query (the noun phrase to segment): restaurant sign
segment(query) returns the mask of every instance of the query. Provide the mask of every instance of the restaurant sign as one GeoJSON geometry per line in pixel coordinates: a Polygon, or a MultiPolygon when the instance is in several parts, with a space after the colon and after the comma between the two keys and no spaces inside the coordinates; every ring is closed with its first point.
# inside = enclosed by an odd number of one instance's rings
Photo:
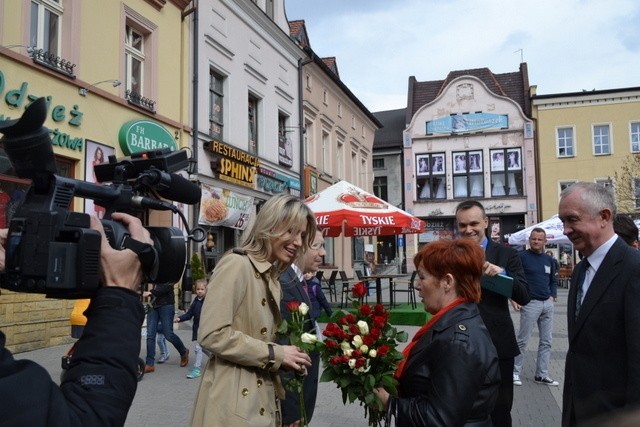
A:
{"type": "Polygon", "coordinates": [[[206,184],[202,184],[202,194],[200,207],[199,224],[210,226],[223,226],[243,230],[246,228],[253,206],[253,197],[240,194],[229,190],[211,186],[206,184]]]}
{"type": "Polygon", "coordinates": [[[215,154],[211,162],[211,168],[215,178],[236,184],[251,188],[255,188],[257,169],[259,166],[259,158],[249,153],[227,144],[221,142],[217,140],[204,142],[204,149],[215,154]]]}

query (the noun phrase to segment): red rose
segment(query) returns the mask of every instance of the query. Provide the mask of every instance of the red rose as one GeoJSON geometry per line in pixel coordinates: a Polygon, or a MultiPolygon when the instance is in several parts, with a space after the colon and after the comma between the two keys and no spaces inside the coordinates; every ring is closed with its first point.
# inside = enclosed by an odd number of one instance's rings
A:
{"type": "Polygon", "coordinates": [[[363,341],[363,343],[369,347],[373,346],[376,340],[371,334],[369,334],[362,337],[363,341]]]}
{"type": "Polygon", "coordinates": [[[362,357],[362,351],[358,350],[354,350],[352,353],[351,357],[355,358],[359,358],[362,357]]]}
{"type": "Polygon", "coordinates": [[[354,285],[352,289],[352,293],[354,297],[359,299],[364,298],[367,292],[366,286],[363,282],[359,282],[354,285]]]}
{"type": "Polygon", "coordinates": [[[286,303],[286,307],[289,312],[293,313],[298,311],[300,306],[300,302],[298,301],[291,301],[286,303]]]}
{"type": "Polygon", "coordinates": [[[385,356],[390,351],[390,347],[386,344],[381,346],[377,349],[377,355],[381,357],[385,356]]]}
{"type": "Polygon", "coordinates": [[[342,357],[340,356],[334,356],[329,359],[330,364],[336,366],[334,365],[339,365],[342,361],[342,357]]]}
{"type": "Polygon", "coordinates": [[[352,314],[348,314],[343,318],[345,319],[347,323],[351,324],[355,324],[357,322],[357,318],[352,314]]]}
{"type": "Polygon", "coordinates": [[[367,304],[363,304],[360,308],[360,313],[364,316],[370,316],[373,310],[371,306],[367,304]]]}
{"type": "Polygon", "coordinates": [[[385,309],[383,305],[381,304],[376,304],[375,308],[374,309],[375,314],[380,315],[382,315],[384,312],[385,314],[385,309]]]}
{"type": "Polygon", "coordinates": [[[361,357],[359,358],[357,358],[356,361],[355,368],[359,368],[365,366],[366,362],[365,358],[361,357]]]}
{"type": "Polygon", "coordinates": [[[374,316],[373,318],[373,322],[374,326],[378,328],[382,328],[385,326],[386,322],[386,318],[383,316],[374,316]]]}
{"type": "Polygon", "coordinates": [[[325,343],[326,347],[330,348],[330,349],[334,350],[338,348],[339,348],[339,346],[337,342],[333,340],[326,340],[325,343]]]}
{"type": "Polygon", "coordinates": [[[353,324],[352,324],[350,325],[349,326],[349,330],[351,334],[356,335],[360,333],[360,331],[357,325],[353,324]]]}
{"type": "Polygon", "coordinates": [[[349,360],[349,356],[345,355],[341,356],[341,359],[343,363],[348,364],[349,360]]]}
{"type": "Polygon", "coordinates": [[[381,334],[381,330],[379,328],[373,327],[375,328],[371,328],[370,331],[369,335],[373,337],[376,340],[380,338],[381,334]]]}

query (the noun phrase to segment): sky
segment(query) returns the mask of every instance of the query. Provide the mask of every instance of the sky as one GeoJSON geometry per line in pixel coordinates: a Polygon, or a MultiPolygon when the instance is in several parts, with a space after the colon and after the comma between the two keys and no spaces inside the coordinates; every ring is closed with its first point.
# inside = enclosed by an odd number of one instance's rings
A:
{"type": "Polygon", "coordinates": [[[530,85],[537,85],[537,94],[547,94],[633,87],[640,87],[640,1],[636,0],[285,0],[287,20],[305,20],[311,47],[319,57],[336,57],[340,78],[371,112],[405,108],[409,76],[413,76],[419,81],[444,80],[450,71],[488,67],[494,74],[517,72],[522,61],[527,63],[530,85]]]}

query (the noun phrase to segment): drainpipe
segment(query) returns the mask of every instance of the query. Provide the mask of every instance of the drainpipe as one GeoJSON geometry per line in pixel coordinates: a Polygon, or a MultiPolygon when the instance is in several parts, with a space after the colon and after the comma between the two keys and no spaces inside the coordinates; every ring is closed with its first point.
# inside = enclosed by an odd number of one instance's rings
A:
{"type": "Polygon", "coordinates": [[[300,58],[298,61],[298,89],[299,103],[298,107],[299,121],[299,136],[300,152],[299,159],[301,191],[300,197],[304,199],[305,192],[304,179],[305,156],[304,135],[305,132],[303,110],[303,67],[312,62],[312,59],[304,59],[300,58]]]}

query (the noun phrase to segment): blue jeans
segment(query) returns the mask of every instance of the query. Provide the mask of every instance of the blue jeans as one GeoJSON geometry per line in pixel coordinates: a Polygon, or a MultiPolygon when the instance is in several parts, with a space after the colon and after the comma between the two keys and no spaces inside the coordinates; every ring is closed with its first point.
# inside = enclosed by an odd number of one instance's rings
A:
{"type": "Polygon", "coordinates": [[[175,305],[164,305],[154,308],[148,313],[147,324],[147,348],[146,365],[153,366],[155,363],[156,339],[156,335],[158,331],[158,321],[161,321],[161,332],[170,343],[174,346],[181,356],[185,354],[187,350],[180,338],[173,332],[173,322],[175,314],[175,305]]]}
{"type": "Polygon", "coordinates": [[[551,351],[553,321],[554,307],[553,301],[549,299],[542,301],[532,299],[527,305],[521,307],[520,312],[520,328],[517,336],[517,340],[520,351],[520,355],[515,357],[513,374],[519,375],[522,370],[524,358],[530,336],[536,323],[537,323],[539,331],[539,341],[536,365],[535,376],[540,377],[548,377],[548,368],[551,351]]]}

